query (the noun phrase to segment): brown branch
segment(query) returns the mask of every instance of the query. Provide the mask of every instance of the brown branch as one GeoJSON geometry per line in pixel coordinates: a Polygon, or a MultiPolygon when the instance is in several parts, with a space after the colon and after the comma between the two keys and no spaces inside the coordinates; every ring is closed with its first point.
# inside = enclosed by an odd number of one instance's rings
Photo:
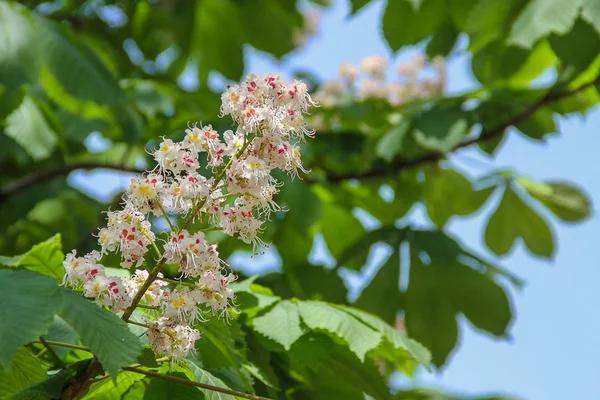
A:
{"type": "MultiPolygon", "coordinates": [[[[600,76],[593,81],[582,85],[574,89],[560,92],[554,92],[552,88],[539,100],[531,105],[522,112],[499,125],[491,129],[482,131],[478,137],[467,140],[455,146],[449,153],[453,152],[480,142],[488,141],[504,133],[507,128],[522,123],[540,108],[555,101],[574,95],[600,82],[600,76]]],[[[434,152],[411,159],[399,159],[387,167],[375,169],[364,173],[356,173],[328,175],[326,179],[327,183],[336,183],[350,179],[368,179],[382,177],[394,172],[413,167],[423,164],[437,161],[445,157],[447,153],[434,152]]]]}
{"type": "Polygon", "coordinates": [[[231,395],[234,396],[254,400],[273,400],[268,398],[236,391],[206,384],[195,382],[185,379],[174,376],[166,375],[158,373],[152,371],[148,371],[133,367],[126,367],[122,369],[124,370],[157,378],[179,383],[184,385],[196,387],[231,395]]]}
{"type": "Polygon", "coordinates": [[[52,179],[66,175],[73,171],[81,169],[107,169],[116,171],[140,173],[143,170],[118,164],[110,164],[95,162],[82,162],[60,167],[56,169],[48,170],[34,173],[25,176],[0,188],[0,204],[12,196],[27,189],[32,186],[52,179]]]}

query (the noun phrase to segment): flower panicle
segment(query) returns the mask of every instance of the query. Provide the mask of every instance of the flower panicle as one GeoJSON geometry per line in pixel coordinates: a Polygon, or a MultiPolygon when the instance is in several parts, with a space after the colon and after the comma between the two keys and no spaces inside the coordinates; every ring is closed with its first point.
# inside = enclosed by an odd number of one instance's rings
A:
{"type": "Polygon", "coordinates": [[[182,141],[177,142],[165,137],[151,154],[157,163],[153,170],[131,179],[121,210],[107,212],[107,224],[96,233],[100,249],[79,257],[74,249],[63,262],[66,273],[63,284],[83,288],[83,294],[114,312],[124,311],[133,306],[134,299],[142,298],[139,305],[157,311],[148,314],[148,340],[155,351],[175,358],[183,357],[193,350],[200,333],[194,326],[212,315],[227,318],[236,295],[229,285],[238,278],[227,270],[227,263],[219,257],[218,243],[209,243],[204,231],[217,230],[252,245],[254,253],[266,246],[259,236],[272,212],[285,211],[274,200],[282,184],[271,175],[274,170],[282,170],[293,178],[306,171],[302,164],[299,143],[315,134],[305,126],[304,116],[314,104],[304,81],[283,82],[277,73],[260,76],[251,73],[239,84],[228,86],[222,95],[221,116],[230,116],[235,128],[219,134],[211,125],[189,124],[182,141]],[[157,252],[160,263],[178,265],[178,280],[167,279],[160,273],[151,275],[146,268],[147,253],[153,250],[157,252]],[[135,271],[130,277],[108,276],[101,260],[109,253],[119,254],[121,268],[135,271]],[[166,218],[172,229],[166,240],[158,240],[150,222],[150,216],[166,218]],[[178,215],[187,218],[188,223],[178,229],[170,219],[178,215]],[[208,223],[210,227],[194,230],[193,221],[208,223]],[[140,297],[139,292],[143,287],[146,291],[140,297]],[[158,243],[163,241],[161,253],[158,243]]]}

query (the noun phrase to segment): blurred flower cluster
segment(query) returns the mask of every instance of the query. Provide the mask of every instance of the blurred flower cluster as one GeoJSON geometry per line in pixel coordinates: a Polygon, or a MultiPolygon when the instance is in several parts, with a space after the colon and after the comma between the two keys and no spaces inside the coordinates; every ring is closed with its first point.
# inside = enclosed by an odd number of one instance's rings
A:
{"type": "Polygon", "coordinates": [[[397,79],[387,80],[389,61],[382,56],[374,55],[362,59],[358,68],[354,65],[346,62],[341,64],[338,69],[338,78],[329,80],[323,83],[314,94],[314,98],[324,107],[333,108],[344,102],[350,97],[355,101],[362,102],[373,99],[385,100],[392,106],[398,106],[411,100],[427,98],[440,94],[445,90],[446,82],[446,63],[444,59],[437,57],[429,62],[425,56],[417,55],[397,67],[397,79]],[[431,66],[435,73],[435,77],[423,77],[424,70],[431,66]]]}
{"type": "Polygon", "coordinates": [[[78,257],[75,250],[67,255],[63,264],[66,270],[65,283],[82,290],[84,295],[115,312],[124,311],[124,319],[128,320],[133,310],[139,307],[151,310],[146,324],[149,343],[156,352],[181,358],[192,351],[201,334],[193,325],[214,314],[227,318],[234,294],[229,284],[237,278],[226,270],[226,262],[219,257],[218,245],[207,240],[205,230],[219,230],[252,245],[255,252],[264,244],[258,236],[271,212],[282,210],[273,198],[281,185],[270,173],[279,168],[294,178],[303,168],[297,143],[314,134],[304,125],[304,115],[313,103],[305,83],[295,80],[289,83],[283,82],[278,75],[270,74],[261,77],[251,74],[239,85],[228,86],[222,97],[221,115],[230,115],[237,129],[220,134],[210,126],[190,126],[181,142],[164,139],[152,154],[157,164],[155,169],[131,180],[121,210],[107,212],[107,225],[97,233],[100,250],[78,257]],[[129,279],[108,275],[101,262],[108,253],[116,253],[121,259],[120,266],[133,272],[129,279]],[[152,229],[150,216],[163,217],[171,228],[167,238],[159,239],[152,229]],[[176,265],[179,272],[177,279],[167,279],[159,272],[164,264],[176,265]],[[151,249],[156,253],[156,265],[150,270],[147,262],[151,249]],[[201,222],[209,228],[193,230],[194,222],[201,222]],[[184,221],[177,227],[173,221],[178,215],[184,221]]]}

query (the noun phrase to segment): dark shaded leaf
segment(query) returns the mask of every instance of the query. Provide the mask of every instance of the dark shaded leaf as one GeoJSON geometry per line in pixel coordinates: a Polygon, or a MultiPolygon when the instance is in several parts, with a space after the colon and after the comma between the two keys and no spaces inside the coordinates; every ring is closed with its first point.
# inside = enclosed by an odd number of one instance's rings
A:
{"type": "Polygon", "coordinates": [[[59,286],[52,278],[27,270],[0,270],[0,364],[6,368],[8,368],[15,351],[21,346],[36,339],[46,332],[52,322],[54,314],[60,309],[63,301],[59,286]]]}

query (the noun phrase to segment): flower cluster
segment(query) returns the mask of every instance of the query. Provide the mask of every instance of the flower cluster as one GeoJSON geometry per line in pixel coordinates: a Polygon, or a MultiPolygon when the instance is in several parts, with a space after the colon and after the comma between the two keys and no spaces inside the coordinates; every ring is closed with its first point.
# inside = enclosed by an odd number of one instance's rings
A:
{"type": "Polygon", "coordinates": [[[225,261],[220,258],[217,244],[209,242],[204,230],[219,230],[253,246],[254,251],[265,243],[258,236],[271,213],[282,209],[274,200],[281,184],[270,174],[277,168],[294,177],[303,170],[298,143],[314,134],[304,125],[304,115],[313,103],[306,85],[302,81],[283,82],[278,75],[270,74],[260,77],[251,73],[240,85],[228,86],[222,96],[221,114],[232,118],[236,129],[220,133],[210,126],[189,126],[180,142],[164,138],[152,154],[157,164],[154,170],[132,179],[124,199],[123,209],[107,212],[107,225],[96,234],[102,251],[78,257],[75,250],[67,256],[63,264],[66,270],[65,283],[83,290],[83,294],[115,312],[124,311],[123,318],[127,321],[136,307],[148,309],[147,336],[154,351],[176,357],[183,357],[192,350],[200,335],[194,325],[210,315],[229,317],[228,310],[235,296],[229,285],[237,278],[227,271],[225,261]],[[120,255],[120,266],[133,272],[129,279],[106,275],[106,268],[100,263],[109,252],[120,255]],[[152,229],[150,217],[164,218],[172,229],[160,240],[152,229]],[[178,273],[175,279],[167,279],[159,271],[164,264],[177,265],[178,273]],[[148,254],[153,248],[157,258],[154,268],[147,268],[148,254]],[[179,227],[173,226],[173,216],[181,216],[186,221],[179,227]],[[193,231],[194,221],[209,227],[193,231]]]}
{"type": "Polygon", "coordinates": [[[422,72],[429,66],[427,59],[419,54],[408,61],[401,64],[396,68],[399,79],[387,82],[388,59],[377,55],[362,58],[360,65],[360,69],[349,63],[345,62],[340,65],[338,71],[339,78],[326,81],[318,90],[313,97],[325,107],[334,107],[340,103],[347,93],[360,102],[372,99],[386,100],[391,106],[397,106],[414,99],[431,97],[444,91],[446,83],[446,64],[444,59],[440,58],[433,59],[432,64],[437,76],[430,78],[422,78],[422,72]],[[359,81],[361,73],[366,76],[359,81]]]}

